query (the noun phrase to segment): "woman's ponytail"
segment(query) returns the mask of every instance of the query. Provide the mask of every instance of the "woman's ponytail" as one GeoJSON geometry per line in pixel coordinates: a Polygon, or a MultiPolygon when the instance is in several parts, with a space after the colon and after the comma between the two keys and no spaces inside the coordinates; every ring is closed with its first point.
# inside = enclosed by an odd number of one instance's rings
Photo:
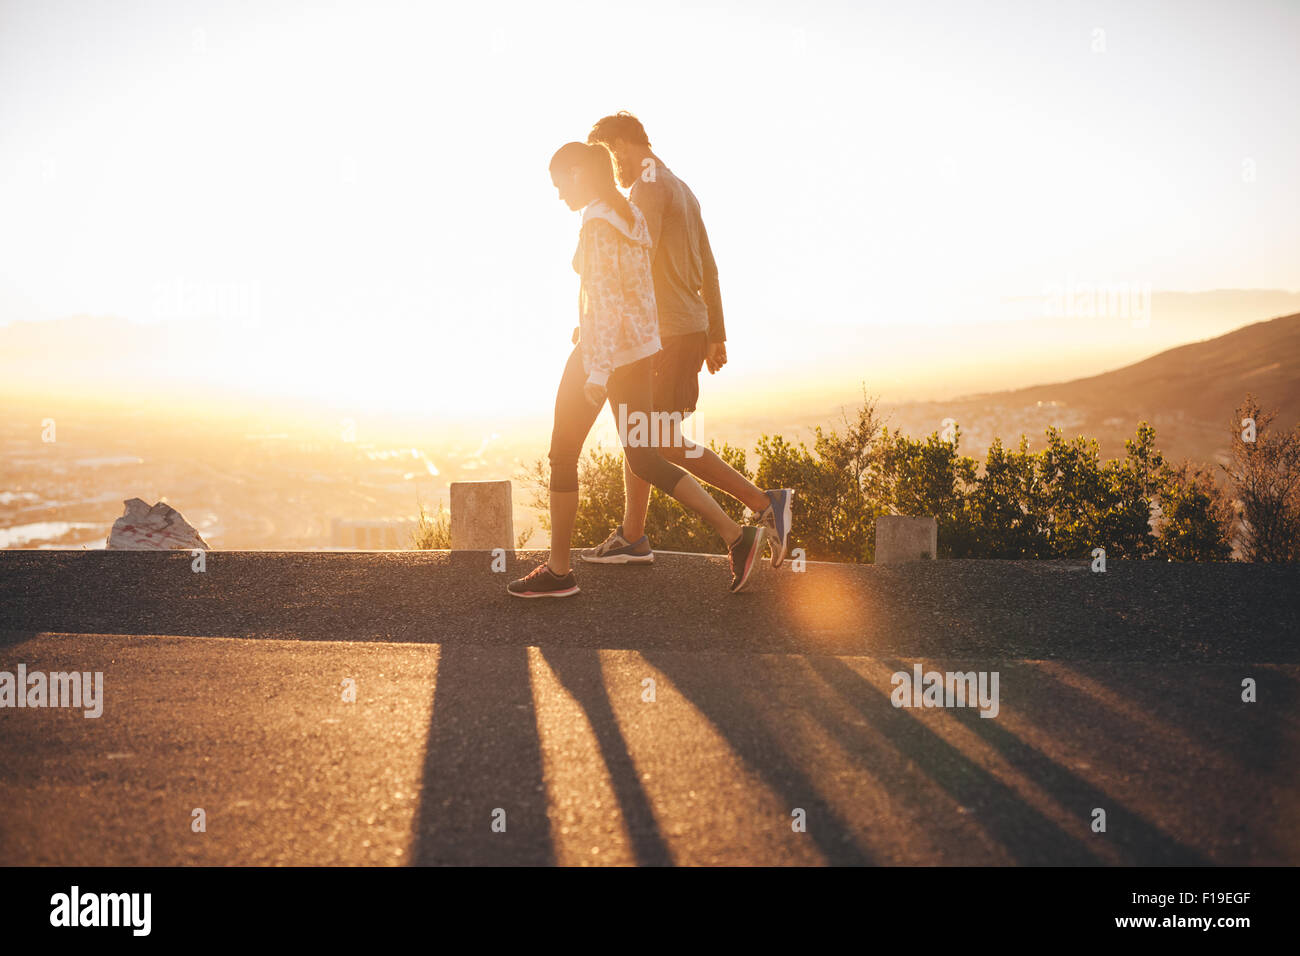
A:
{"type": "Polygon", "coordinates": [[[561,147],[552,158],[551,167],[556,168],[577,166],[582,172],[596,197],[610,205],[627,223],[630,230],[635,227],[635,215],[628,199],[619,191],[614,177],[613,158],[604,145],[572,142],[561,147]]]}
{"type": "Polygon", "coordinates": [[[630,202],[618,189],[614,176],[612,155],[604,145],[596,144],[588,144],[593,175],[592,183],[596,190],[598,196],[608,204],[627,222],[629,230],[635,228],[635,217],[630,202]]]}

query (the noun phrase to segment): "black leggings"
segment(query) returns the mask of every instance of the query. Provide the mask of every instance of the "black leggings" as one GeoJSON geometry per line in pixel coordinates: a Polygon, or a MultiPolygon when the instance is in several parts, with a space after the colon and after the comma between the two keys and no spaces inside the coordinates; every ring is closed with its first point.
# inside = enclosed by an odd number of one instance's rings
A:
{"type": "MultiPolygon", "coordinates": [[[[554,424],[549,456],[551,469],[550,488],[551,492],[576,492],[578,488],[578,462],[586,439],[600,412],[600,407],[590,403],[583,392],[587,377],[579,348],[575,348],[568,359],[556,397],[554,424]]],[[[638,411],[649,416],[652,409],[654,355],[615,369],[607,382],[608,404],[617,421],[621,404],[627,417],[638,411]]],[[[662,457],[655,447],[628,447],[625,443],[624,452],[633,473],[671,495],[685,472],[662,457]]],[[[624,434],[633,430],[629,427],[624,429],[624,434]]]]}

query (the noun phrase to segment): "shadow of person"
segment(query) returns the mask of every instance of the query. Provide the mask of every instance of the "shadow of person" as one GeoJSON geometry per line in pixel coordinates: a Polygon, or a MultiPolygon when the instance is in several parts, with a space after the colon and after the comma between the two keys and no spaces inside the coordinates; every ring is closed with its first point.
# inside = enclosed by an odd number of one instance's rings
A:
{"type": "Polygon", "coordinates": [[[431,722],[427,738],[420,801],[413,823],[412,865],[547,865],[555,862],[543,775],[541,752],[526,647],[444,644],[440,650],[431,722]]]}
{"type": "Polygon", "coordinates": [[[618,802],[637,863],[641,865],[672,865],[672,855],[660,832],[658,824],[626,744],[608,695],[598,651],[592,649],[543,647],[542,654],[553,673],[583,710],[594,735],[618,802]]]}
{"type": "MultiPolygon", "coordinates": [[[[823,798],[817,785],[799,768],[797,759],[789,752],[791,736],[772,732],[764,718],[771,713],[770,700],[764,693],[764,681],[755,679],[754,668],[760,659],[747,655],[737,658],[712,656],[706,661],[696,657],[646,649],[641,656],[664,675],[719,732],[735,754],[760,776],[766,786],[787,806],[806,810],[807,833],[828,863],[840,865],[868,865],[874,861],[858,843],[852,826],[823,798]]],[[[811,695],[819,689],[807,685],[806,693],[811,695]]]]}
{"type": "MultiPolygon", "coordinates": [[[[846,748],[859,753],[864,749],[853,738],[869,733],[890,743],[903,758],[912,762],[960,805],[969,807],[975,819],[1020,865],[1085,865],[1102,863],[1101,858],[977,762],[911,714],[895,707],[887,695],[839,658],[810,657],[810,665],[833,690],[868,722],[867,730],[846,726],[831,713],[818,714],[819,721],[841,738],[846,748]]],[[[883,661],[893,672],[908,669],[895,661],[883,661]]],[[[888,779],[883,767],[870,768],[878,778],[888,779]]],[[[992,722],[969,710],[975,724],[992,722]]]]}
{"type": "MultiPolygon", "coordinates": [[[[1061,804],[1080,808],[1083,813],[1095,807],[1107,810],[1107,836],[1130,862],[1141,865],[1208,865],[1211,861],[1195,848],[1187,846],[1110,793],[1058,763],[993,720],[982,720],[967,712],[959,718],[999,750],[1008,762],[1033,780],[1061,804]]],[[[1054,712],[1069,715],[1068,722],[1079,732],[1084,728],[1089,737],[1099,741],[1119,740],[1134,734],[1133,720],[1061,681],[1056,675],[1037,667],[1032,678],[1042,686],[1038,693],[1054,701],[1054,712]]],[[[1150,749],[1167,745],[1151,728],[1145,728],[1143,746],[1150,749]]],[[[1212,695],[1192,696],[1185,684],[1175,685],[1175,694],[1186,694],[1201,707],[1212,695]]],[[[1143,702],[1143,689],[1137,684],[1122,691],[1130,701],[1143,702]]],[[[1150,708],[1155,702],[1147,700],[1141,706],[1150,708]]],[[[1067,732],[1062,725],[1057,732],[1067,732]]]]}

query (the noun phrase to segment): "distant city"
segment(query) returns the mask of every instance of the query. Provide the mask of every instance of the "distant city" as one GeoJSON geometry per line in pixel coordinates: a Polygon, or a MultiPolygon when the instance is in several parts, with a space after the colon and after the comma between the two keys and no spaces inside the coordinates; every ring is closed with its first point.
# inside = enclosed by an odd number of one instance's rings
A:
{"type": "MultiPolygon", "coordinates": [[[[548,544],[530,477],[545,456],[549,428],[523,419],[501,421],[498,431],[457,421],[332,419],[322,408],[310,407],[295,420],[286,409],[210,404],[187,408],[157,400],[113,407],[83,398],[7,398],[0,424],[0,548],[102,548],[125,499],[164,500],[183,515],[213,549],[228,550],[410,549],[421,508],[432,517],[448,506],[451,481],[508,479],[513,482],[514,526],[533,548],[548,544]]],[[[959,435],[959,452],[981,461],[995,437],[1014,448],[1023,434],[1039,449],[1049,426],[1097,440],[1102,459],[1122,457],[1140,421],[1156,426],[1156,444],[1168,459],[1206,466],[1221,480],[1234,409],[1249,391],[1278,413],[1281,427],[1293,427],[1300,414],[1300,313],[1251,324],[1215,338],[1165,351],[1123,368],[1071,381],[929,402],[878,403],[877,419],[911,437],[959,435]]],[[[814,446],[816,428],[842,429],[856,407],[780,402],[729,415],[700,415],[685,431],[695,440],[742,448],[752,470],[755,444],[763,433],[814,446]]],[[[617,436],[606,415],[587,442],[616,448],[617,436]]]]}
{"type": "MultiPolygon", "coordinates": [[[[355,440],[297,437],[288,433],[208,434],[199,439],[190,424],[158,422],[144,428],[99,423],[92,429],[55,419],[55,441],[43,442],[39,420],[8,420],[0,423],[4,453],[0,473],[0,548],[102,548],[125,499],[165,500],[180,511],[212,548],[227,550],[405,549],[412,547],[420,506],[432,517],[448,505],[448,486],[453,480],[513,479],[516,531],[533,530],[532,547],[546,542],[524,474],[546,451],[539,443],[487,438],[474,446],[467,442],[436,448],[381,445],[355,440]]],[[[1072,430],[1086,421],[1084,411],[1049,402],[1021,407],[987,405],[978,411],[956,408],[953,403],[914,403],[879,407],[891,427],[916,436],[943,430],[951,416],[961,430],[961,452],[981,457],[995,434],[1013,444],[1023,432],[1038,444],[1047,425],[1072,430]]],[[[765,428],[753,421],[723,423],[698,437],[741,446],[751,455],[756,438],[765,431],[812,444],[812,426],[838,427],[838,415],[830,411],[818,417],[765,428]]]]}
{"type": "MultiPolygon", "coordinates": [[[[383,446],[342,435],[334,439],[278,433],[206,434],[191,423],[173,422],[87,424],[64,418],[54,419],[55,441],[43,441],[40,421],[7,419],[0,424],[4,463],[0,465],[0,548],[103,548],[114,520],[122,514],[124,499],[165,500],[180,511],[212,548],[229,550],[410,549],[421,503],[431,516],[447,506],[449,481],[515,477],[524,464],[520,449],[489,437],[477,445],[452,443],[437,449],[383,446]]],[[[519,505],[516,527],[523,530],[537,522],[525,508],[526,489],[516,480],[519,505]]]]}

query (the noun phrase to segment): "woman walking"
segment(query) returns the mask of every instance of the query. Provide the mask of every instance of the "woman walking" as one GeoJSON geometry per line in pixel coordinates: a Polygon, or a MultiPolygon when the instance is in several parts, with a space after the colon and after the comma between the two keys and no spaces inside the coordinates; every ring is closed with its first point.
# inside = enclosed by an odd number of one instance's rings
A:
{"type": "Polygon", "coordinates": [[[693,477],[661,457],[641,423],[652,421],[654,356],[661,349],[650,259],[651,239],[644,217],[616,188],[610,154],[604,146],[573,142],[560,148],[550,162],[550,175],[562,201],[583,213],[579,244],[572,264],[581,277],[579,319],[580,339],[567,361],[558,390],[550,452],[550,484],[551,550],[547,562],[507,586],[510,594],[521,597],[565,597],[580,591],[571,568],[570,541],[578,504],[578,462],[586,438],[606,400],[617,420],[627,462],[636,475],[670,495],[707,522],[729,546],[733,593],[746,586],[761,551],[763,528],[741,526],[731,519],[693,477]]]}

